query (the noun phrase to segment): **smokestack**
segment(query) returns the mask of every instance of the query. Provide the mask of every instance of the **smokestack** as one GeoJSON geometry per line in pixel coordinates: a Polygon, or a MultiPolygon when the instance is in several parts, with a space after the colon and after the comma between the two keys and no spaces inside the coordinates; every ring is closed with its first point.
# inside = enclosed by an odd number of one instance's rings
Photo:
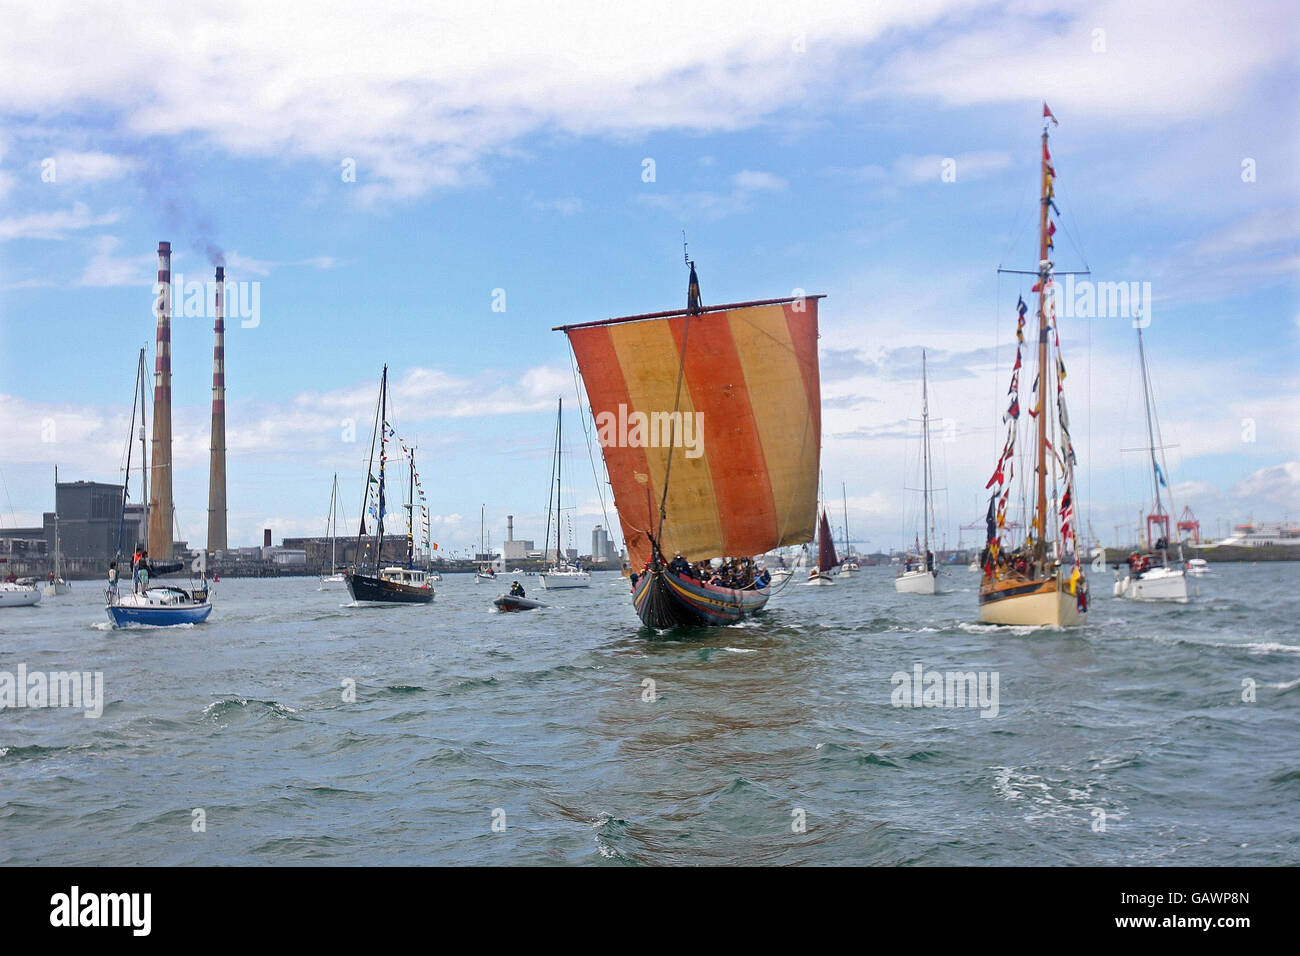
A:
{"type": "Polygon", "coordinates": [[[507,515],[507,542],[514,542],[513,533],[513,515],[507,515]]]}
{"type": "Polygon", "coordinates": [[[226,443],[225,432],[224,325],[224,268],[217,265],[215,273],[215,312],[212,394],[209,494],[207,552],[214,553],[227,549],[226,443]]]}
{"type": "Polygon", "coordinates": [[[272,529],[264,529],[263,548],[272,548],[272,529]]]}
{"type": "Polygon", "coordinates": [[[151,487],[148,549],[152,560],[170,560],[173,556],[174,507],[172,473],[171,337],[171,243],[163,241],[158,244],[158,293],[155,305],[157,321],[154,396],[154,421],[151,472],[151,487]]]}

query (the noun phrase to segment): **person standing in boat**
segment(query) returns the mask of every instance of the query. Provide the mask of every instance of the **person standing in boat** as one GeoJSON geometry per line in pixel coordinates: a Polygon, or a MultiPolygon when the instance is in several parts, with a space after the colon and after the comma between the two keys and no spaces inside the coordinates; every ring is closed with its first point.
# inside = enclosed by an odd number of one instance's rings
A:
{"type": "Polygon", "coordinates": [[[118,595],[118,570],[116,561],[111,561],[108,570],[108,589],[112,598],[115,599],[118,595]]]}
{"type": "Polygon", "coordinates": [[[680,576],[688,577],[691,576],[691,567],[689,562],[685,559],[680,551],[677,551],[674,557],[669,564],[670,570],[680,576]]]}
{"type": "Polygon", "coordinates": [[[134,577],[136,593],[143,593],[148,590],[149,582],[149,570],[148,551],[145,549],[140,552],[140,556],[135,568],[135,573],[134,577]]]}

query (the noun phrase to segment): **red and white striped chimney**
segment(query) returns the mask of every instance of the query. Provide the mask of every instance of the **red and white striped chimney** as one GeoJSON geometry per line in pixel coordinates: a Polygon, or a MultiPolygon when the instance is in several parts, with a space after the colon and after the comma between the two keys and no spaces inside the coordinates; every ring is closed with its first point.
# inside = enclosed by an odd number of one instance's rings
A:
{"type": "Polygon", "coordinates": [[[216,266],[215,313],[212,393],[209,495],[207,551],[213,553],[227,549],[226,443],[225,434],[224,319],[224,267],[216,266]]]}
{"type": "Polygon", "coordinates": [[[157,318],[155,364],[153,445],[152,450],[148,546],[150,558],[156,560],[172,559],[174,507],[172,473],[171,343],[171,248],[169,242],[163,241],[158,244],[158,292],[155,304],[155,313],[157,318]]]}

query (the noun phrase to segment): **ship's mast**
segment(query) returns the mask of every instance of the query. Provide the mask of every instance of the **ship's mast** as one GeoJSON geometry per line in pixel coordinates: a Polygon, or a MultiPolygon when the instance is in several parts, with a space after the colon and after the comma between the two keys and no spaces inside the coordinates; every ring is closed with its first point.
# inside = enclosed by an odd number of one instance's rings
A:
{"type": "Polygon", "coordinates": [[[408,501],[406,507],[408,511],[407,560],[408,570],[414,567],[413,559],[414,549],[413,543],[414,523],[413,496],[415,477],[414,456],[415,448],[411,447],[409,454],[409,472],[408,501]]]}
{"type": "Polygon", "coordinates": [[[556,557],[556,568],[563,568],[566,563],[561,557],[561,516],[562,512],[561,501],[562,471],[562,397],[558,401],[556,442],[556,502],[555,506],[557,542],[556,557]]]}
{"type": "Polygon", "coordinates": [[[1039,338],[1038,345],[1037,444],[1037,495],[1035,517],[1032,526],[1036,534],[1035,553],[1040,572],[1045,570],[1046,563],[1047,497],[1046,489],[1047,467],[1047,431],[1048,329],[1046,310],[1047,285],[1051,276],[1051,264],[1048,258],[1048,212],[1050,203],[1047,153],[1048,133],[1044,127],[1042,140],[1040,224],[1039,235],[1038,304],[1039,338]]]}
{"type": "Polygon", "coordinates": [[[380,414],[380,433],[379,438],[380,452],[378,492],[378,509],[376,547],[376,572],[382,567],[382,550],[384,531],[386,464],[387,417],[386,404],[387,380],[387,367],[385,364],[381,379],[380,414]]]}
{"type": "Polygon", "coordinates": [[[331,535],[331,575],[336,573],[337,514],[337,498],[338,490],[337,473],[335,473],[333,479],[330,507],[330,516],[327,522],[327,533],[329,533],[331,521],[333,524],[333,531],[331,535]]]}
{"type": "Polygon", "coordinates": [[[151,514],[148,485],[149,469],[146,438],[147,426],[146,384],[147,380],[146,353],[145,348],[141,348],[139,356],[138,377],[141,422],[139,434],[141,453],[142,500],[144,512],[143,528],[141,530],[141,541],[146,543],[149,539],[150,516],[151,514]]]}
{"type": "Polygon", "coordinates": [[[844,535],[845,561],[848,562],[849,546],[849,534],[847,520],[847,505],[846,484],[842,481],[842,492],[844,515],[844,535]]]}
{"type": "Polygon", "coordinates": [[[930,448],[928,421],[928,388],[925,351],[923,349],[923,413],[922,417],[923,435],[923,512],[922,516],[924,540],[923,552],[919,557],[925,562],[930,550],[929,538],[931,518],[930,493],[931,481],[930,448]]]}
{"type": "MultiPolygon", "coordinates": [[[[384,390],[386,383],[387,365],[383,367],[380,397],[376,404],[375,422],[372,432],[372,441],[364,486],[360,520],[357,540],[355,562],[355,569],[361,571],[365,566],[362,556],[362,541],[365,534],[365,519],[370,493],[370,489],[373,472],[375,446],[383,427],[382,411],[384,390]]],[[[376,567],[378,567],[378,557],[376,557],[376,567]]]]}
{"type": "MultiPolygon", "coordinates": [[[[1148,448],[1151,460],[1151,474],[1155,505],[1154,512],[1164,531],[1163,536],[1166,546],[1162,551],[1164,563],[1168,565],[1168,549],[1169,523],[1162,503],[1160,491],[1160,480],[1161,472],[1157,460],[1157,446],[1153,424],[1153,413],[1148,372],[1141,329],[1141,325],[1137,324],[1137,330],[1145,412],[1148,435],[1148,448]]],[[[1149,546],[1154,549],[1155,541],[1148,541],[1149,546]]]]}

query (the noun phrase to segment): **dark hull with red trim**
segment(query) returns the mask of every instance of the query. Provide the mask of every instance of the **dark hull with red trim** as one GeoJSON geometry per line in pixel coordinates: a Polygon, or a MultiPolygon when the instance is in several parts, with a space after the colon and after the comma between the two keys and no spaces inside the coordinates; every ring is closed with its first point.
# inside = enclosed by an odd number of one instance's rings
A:
{"type": "Polygon", "coordinates": [[[646,626],[661,630],[679,627],[706,626],[719,626],[737,623],[766,606],[769,590],[740,590],[706,585],[699,581],[681,576],[661,567],[648,569],[638,581],[633,593],[633,603],[639,617],[646,626]]]}
{"type": "Polygon", "coordinates": [[[348,572],[346,576],[346,583],[350,594],[355,602],[364,602],[394,604],[426,604],[433,601],[435,592],[432,587],[416,587],[382,579],[374,576],[348,572]]]}

